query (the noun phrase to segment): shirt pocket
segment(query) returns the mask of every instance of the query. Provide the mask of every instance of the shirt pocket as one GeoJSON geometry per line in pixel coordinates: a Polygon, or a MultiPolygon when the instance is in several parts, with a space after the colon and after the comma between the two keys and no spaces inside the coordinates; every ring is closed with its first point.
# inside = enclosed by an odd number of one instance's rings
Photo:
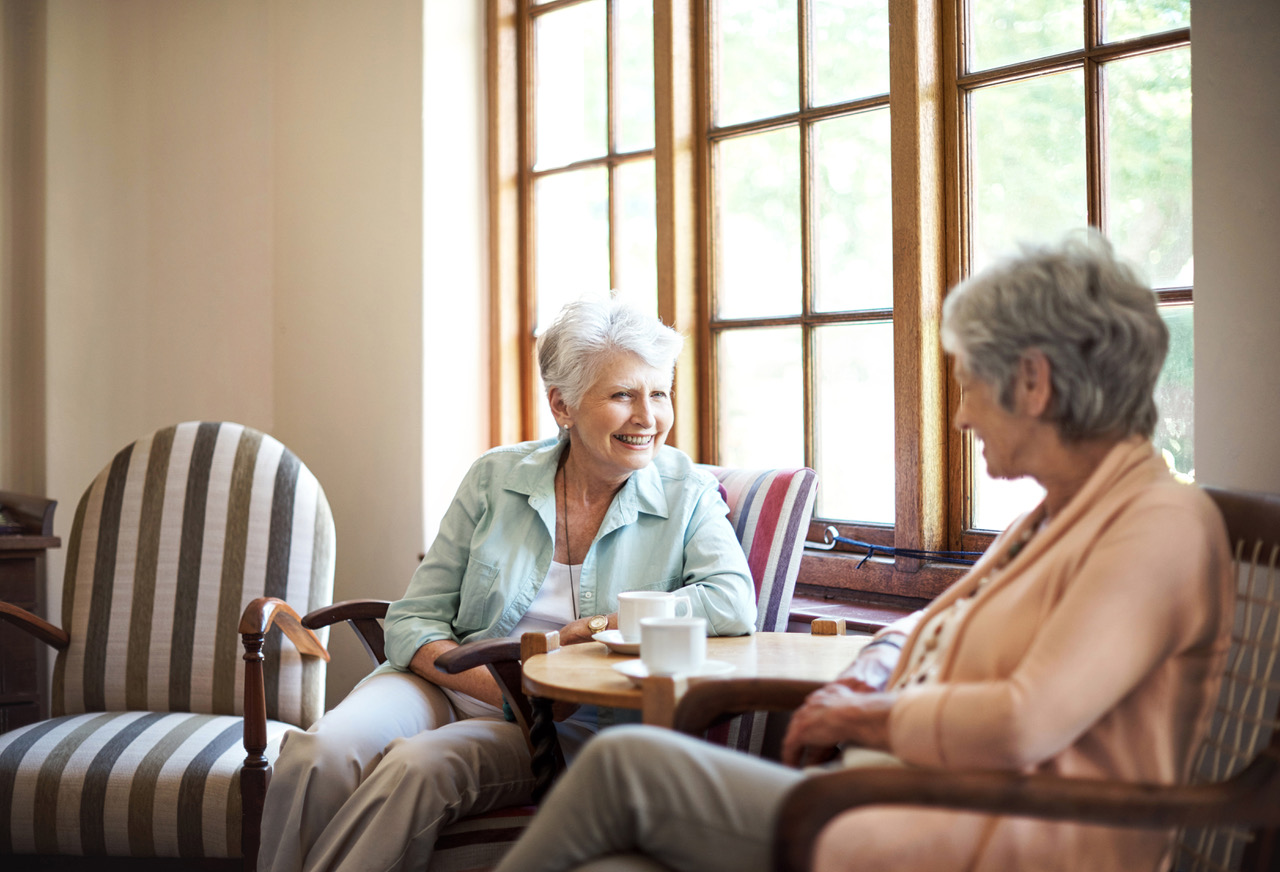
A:
{"type": "Polygon", "coordinates": [[[494,589],[499,573],[498,567],[473,559],[469,560],[465,571],[459,593],[459,604],[455,625],[458,630],[479,630],[488,627],[501,613],[504,604],[500,602],[494,604],[493,599],[501,600],[502,592],[494,589]]]}

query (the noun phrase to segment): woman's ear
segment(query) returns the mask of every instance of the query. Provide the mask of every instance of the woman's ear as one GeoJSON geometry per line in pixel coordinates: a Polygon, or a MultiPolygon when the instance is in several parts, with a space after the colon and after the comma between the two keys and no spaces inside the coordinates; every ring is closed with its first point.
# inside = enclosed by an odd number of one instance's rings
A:
{"type": "Polygon", "coordinates": [[[1016,403],[1020,411],[1030,416],[1038,418],[1048,409],[1052,395],[1051,365],[1046,355],[1040,349],[1032,348],[1023,352],[1020,358],[1017,379],[1016,403]]]}
{"type": "Polygon", "coordinates": [[[548,400],[554,419],[559,427],[572,427],[573,417],[572,411],[565,401],[559,387],[551,387],[548,392],[548,400]]]}

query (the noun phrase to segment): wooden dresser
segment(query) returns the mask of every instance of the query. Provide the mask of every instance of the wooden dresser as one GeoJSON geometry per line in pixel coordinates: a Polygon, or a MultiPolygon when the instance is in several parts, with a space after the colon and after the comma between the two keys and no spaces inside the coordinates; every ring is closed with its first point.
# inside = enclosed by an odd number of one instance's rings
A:
{"type": "MultiPolygon", "coordinates": [[[[19,532],[0,533],[0,600],[19,606],[40,615],[44,606],[43,566],[46,549],[60,547],[60,538],[53,536],[53,517],[57,502],[37,497],[0,491],[0,505],[8,518],[22,527],[19,532]]],[[[46,665],[49,648],[12,624],[0,620],[0,733],[47,717],[46,665]]]]}

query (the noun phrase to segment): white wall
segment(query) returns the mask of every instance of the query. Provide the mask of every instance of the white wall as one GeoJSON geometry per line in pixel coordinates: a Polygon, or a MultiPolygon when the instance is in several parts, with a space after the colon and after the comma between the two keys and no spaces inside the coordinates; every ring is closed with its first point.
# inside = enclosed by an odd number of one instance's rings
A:
{"type": "MultiPolygon", "coordinates": [[[[43,324],[14,280],[0,286],[7,313],[17,299],[25,321],[0,335],[36,329],[46,336],[44,406],[44,444],[26,449],[13,436],[24,422],[1,418],[0,488],[17,485],[58,498],[57,531],[65,540],[81,490],[122,445],[155,428],[186,419],[232,419],[270,432],[294,449],[321,479],[333,508],[338,533],[336,598],[400,596],[422,548],[422,0],[227,0],[193,3],[164,0],[60,0],[46,4],[44,28],[10,27],[13,9],[32,5],[9,1],[5,36],[42,45],[45,55],[45,172],[40,201],[17,219],[39,219],[44,208],[43,324]],[[33,458],[46,466],[45,474],[16,479],[33,458]]],[[[370,665],[345,626],[333,632],[328,702],[337,702],[370,665]]],[[[50,559],[49,609],[57,620],[63,552],[50,559]]],[[[6,347],[2,386],[20,382],[6,347]]],[[[5,148],[5,170],[17,159],[5,148]]]]}
{"type": "Polygon", "coordinates": [[[1195,275],[1195,410],[1197,479],[1208,484],[1280,493],[1280,48],[1280,4],[1274,0],[1192,3],[1193,185],[1195,275]]]}

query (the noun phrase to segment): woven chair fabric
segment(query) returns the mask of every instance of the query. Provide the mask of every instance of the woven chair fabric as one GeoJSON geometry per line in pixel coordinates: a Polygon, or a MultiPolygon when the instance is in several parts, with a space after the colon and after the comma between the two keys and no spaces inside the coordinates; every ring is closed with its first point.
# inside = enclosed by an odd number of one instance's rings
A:
{"type": "MultiPolygon", "coordinates": [[[[236,716],[161,712],[119,712],[66,715],[0,734],[0,822],[0,854],[234,858],[242,856],[240,772],[244,759],[242,719],[236,716]]],[[[292,725],[269,720],[267,757],[275,761],[281,737],[292,725]]]]}
{"type": "MultiPolygon", "coordinates": [[[[245,606],[259,595],[283,598],[302,613],[331,601],[334,565],[334,524],[327,500],[317,479],[297,457],[273,437],[235,423],[188,422],[159,430],[122,449],[89,486],[78,504],[68,542],[61,625],[70,632],[71,644],[55,661],[51,706],[55,715],[102,711],[167,711],[241,715],[244,677],[237,623],[245,606]]],[[[323,712],[324,662],[304,657],[280,633],[270,633],[265,648],[268,717],[307,727],[323,712]]]]}

